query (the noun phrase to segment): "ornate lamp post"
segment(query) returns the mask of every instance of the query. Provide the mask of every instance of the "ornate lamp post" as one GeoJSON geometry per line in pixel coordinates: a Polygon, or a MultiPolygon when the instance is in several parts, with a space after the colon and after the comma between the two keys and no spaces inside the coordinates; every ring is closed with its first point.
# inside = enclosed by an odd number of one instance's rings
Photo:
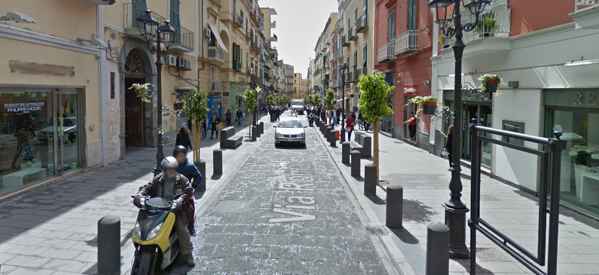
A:
{"type": "Polygon", "coordinates": [[[465,243],[465,232],[466,226],[465,215],[469,210],[461,200],[462,187],[460,161],[462,153],[462,139],[463,117],[462,94],[462,59],[465,46],[463,39],[463,32],[472,32],[480,23],[480,17],[486,6],[490,4],[492,0],[429,0],[429,6],[436,12],[436,20],[439,25],[440,29],[447,38],[455,37],[455,42],[453,46],[455,61],[454,100],[454,112],[452,150],[452,155],[455,156],[451,171],[451,179],[449,184],[450,194],[450,199],[444,203],[445,211],[445,222],[450,229],[450,236],[449,253],[452,258],[469,258],[469,253],[465,243]],[[466,8],[475,17],[475,22],[462,24],[462,18],[461,9],[466,8]]]}
{"type": "Polygon", "coordinates": [[[346,117],[346,113],[345,104],[346,106],[345,99],[345,88],[346,82],[345,78],[346,76],[346,72],[348,68],[347,64],[343,63],[341,66],[341,81],[342,101],[342,109],[341,130],[341,142],[345,142],[345,137],[346,131],[344,122],[346,117]]]}
{"type": "Polygon", "coordinates": [[[161,23],[153,18],[150,10],[148,9],[143,16],[138,17],[137,21],[143,24],[143,34],[145,39],[148,43],[155,42],[156,44],[156,58],[157,80],[156,90],[157,92],[157,141],[156,164],[154,172],[157,175],[160,171],[160,163],[164,156],[162,140],[163,134],[162,124],[163,114],[161,84],[161,44],[164,42],[169,42],[172,38],[169,34],[174,33],[175,30],[168,20],[161,23]]]}

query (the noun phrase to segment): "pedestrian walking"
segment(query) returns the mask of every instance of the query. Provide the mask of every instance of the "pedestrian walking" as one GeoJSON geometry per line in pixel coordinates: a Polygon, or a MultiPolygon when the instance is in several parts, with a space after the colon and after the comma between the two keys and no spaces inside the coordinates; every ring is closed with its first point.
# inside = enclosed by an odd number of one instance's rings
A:
{"type": "Polygon", "coordinates": [[[230,110],[227,110],[225,114],[226,126],[231,126],[232,124],[232,114],[230,110]]]}
{"type": "Polygon", "coordinates": [[[210,139],[214,139],[215,131],[218,139],[217,127],[219,122],[217,117],[213,114],[211,117],[211,121],[210,125],[211,131],[211,135],[210,139]]]}
{"type": "Polygon", "coordinates": [[[243,115],[241,110],[239,108],[236,112],[237,124],[239,126],[241,126],[242,117],[243,115]]]}
{"type": "Polygon", "coordinates": [[[181,127],[176,137],[176,145],[178,145],[182,146],[187,150],[192,150],[192,146],[189,133],[187,129],[185,127],[181,127]]]}
{"type": "Polygon", "coordinates": [[[203,136],[201,136],[205,139],[207,136],[208,120],[209,119],[204,119],[202,122],[202,132],[203,136]]]}
{"type": "Polygon", "coordinates": [[[347,119],[346,120],[346,131],[348,136],[346,140],[351,141],[351,136],[354,128],[355,118],[355,113],[351,113],[347,119]]]}
{"type": "Polygon", "coordinates": [[[413,140],[414,140],[416,136],[417,124],[417,119],[418,119],[417,115],[413,112],[412,112],[408,120],[407,120],[403,123],[407,123],[409,132],[409,138],[413,140]]]}

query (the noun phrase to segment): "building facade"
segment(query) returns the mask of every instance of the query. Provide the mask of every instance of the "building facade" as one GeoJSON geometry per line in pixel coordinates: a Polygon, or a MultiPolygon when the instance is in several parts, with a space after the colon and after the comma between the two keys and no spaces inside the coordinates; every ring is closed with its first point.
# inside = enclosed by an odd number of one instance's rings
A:
{"type": "MultiPolygon", "coordinates": [[[[594,45],[599,44],[599,9],[597,1],[587,1],[531,0],[527,1],[495,0],[485,13],[494,15],[495,28],[483,30],[476,30],[464,35],[466,45],[463,65],[464,91],[464,151],[462,157],[467,162],[470,158],[468,125],[474,123],[539,136],[551,137],[555,131],[567,144],[562,156],[560,194],[562,203],[599,218],[599,190],[596,186],[599,180],[596,175],[599,170],[599,136],[595,126],[599,124],[599,79],[595,76],[599,74],[599,53],[594,45]],[[495,95],[480,93],[478,77],[486,73],[498,74],[501,78],[501,85],[495,95]],[[539,17],[538,6],[551,6],[539,17]]],[[[540,183],[538,157],[495,145],[483,144],[482,157],[483,165],[494,175],[534,193],[540,183]]],[[[450,48],[451,42],[435,23],[433,39],[432,80],[432,94],[442,100],[444,106],[453,107],[453,55],[450,48]]],[[[442,133],[448,128],[448,119],[439,119],[432,122],[436,131],[432,132],[429,141],[440,152],[444,141],[442,133]]],[[[534,147],[525,143],[520,145],[534,147]]]]}
{"type": "Polygon", "coordinates": [[[334,45],[332,44],[335,40],[337,26],[338,14],[336,13],[331,13],[319,38],[315,47],[315,52],[313,76],[313,83],[315,92],[324,98],[324,93],[334,85],[331,80],[335,78],[335,68],[331,68],[332,59],[335,59],[332,55],[334,45]]]}
{"type": "Polygon", "coordinates": [[[427,0],[376,0],[376,16],[375,25],[376,69],[385,74],[385,77],[390,84],[396,87],[392,98],[394,114],[392,120],[384,121],[381,128],[392,133],[394,137],[403,138],[427,147],[429,138],[431,117],[417,110],[417,106],[410,104],[409,99],[415,96],[430,96],[432,44],[433,19],[427,0]],[[418,124],[413,136],[409,135],[407,119],[417,113],[419,117],[418,124]]]}
{"type": "Polygon", "coordinates": [[[294,73],[293,88],[293,97],[291,98],[300,99],[304,99],[308,94],[309,96],[309,89],[310,85],[308,80],[303,78],[301,73],[294,73]]]}

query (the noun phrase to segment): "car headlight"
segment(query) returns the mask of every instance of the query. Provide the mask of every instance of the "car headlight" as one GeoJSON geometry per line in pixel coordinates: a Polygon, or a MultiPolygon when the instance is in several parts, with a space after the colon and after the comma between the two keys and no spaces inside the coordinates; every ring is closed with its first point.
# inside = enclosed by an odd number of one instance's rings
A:
{"type": "Polygon", "coordinates": [[[162,227],[163,223],[160,223],[149,232],[147,238],[145,239],[149,240],[154,239],[159,233],[162,227]]]}

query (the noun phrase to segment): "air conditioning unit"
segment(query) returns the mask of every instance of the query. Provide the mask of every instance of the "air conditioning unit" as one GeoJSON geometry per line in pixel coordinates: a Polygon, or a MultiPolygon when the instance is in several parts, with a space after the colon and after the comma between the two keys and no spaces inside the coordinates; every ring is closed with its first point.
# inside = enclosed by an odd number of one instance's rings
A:
{"type": "Polygon", "coordinates": [[[168,55],[167,58],[167,65],[172,66],[177,66],[177,57],[174,55],[168,55]]]}

